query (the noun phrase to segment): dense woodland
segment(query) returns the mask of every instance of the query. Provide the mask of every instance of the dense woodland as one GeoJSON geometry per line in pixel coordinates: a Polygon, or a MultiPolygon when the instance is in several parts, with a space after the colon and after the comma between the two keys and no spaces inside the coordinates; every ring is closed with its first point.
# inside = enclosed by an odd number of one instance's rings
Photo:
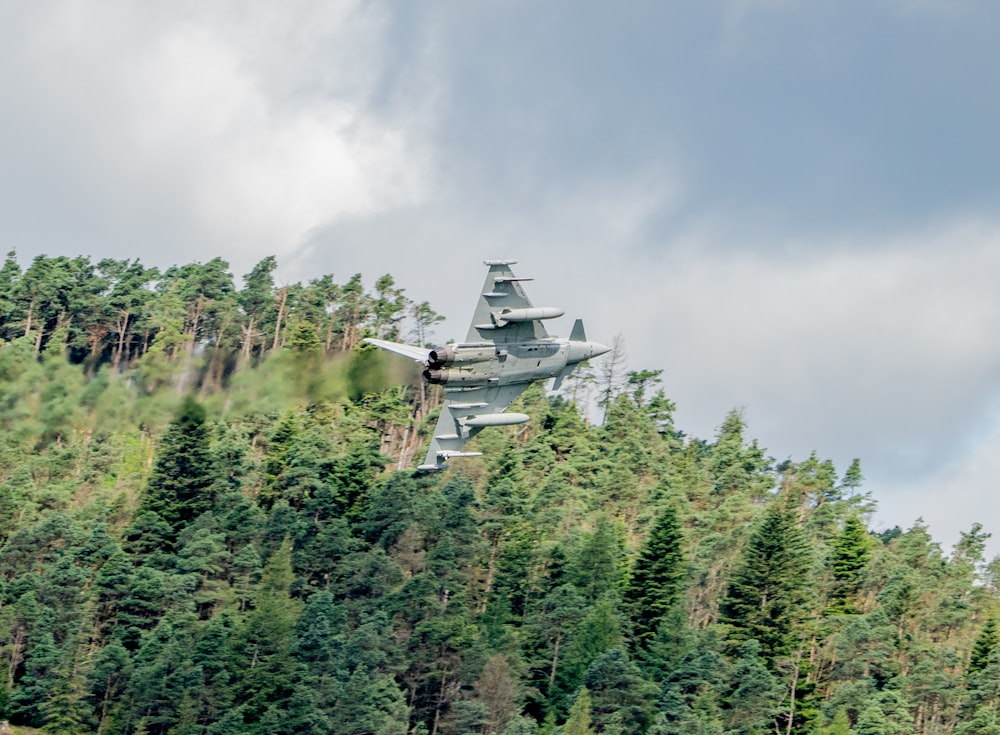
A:
{"type": "Polygon", "coordinates": [[[530,424],[483,431],[473,446],[485,453],[428,476],[407,469],[424,450],[440,398],[401,363],[359,343],[366,334],[429,343],[438,317],[427,303],[412,304],[388,274],[368,293],[360,277],[276,286],[274,258],[263,259],[238,285],[220,259],[157,271],[137,262],[39,256],[24,269],[10,253],[0,274],[0,524],[0,719],[53,734],[219,735],[293,733],[350,735],[707,734],[1000,734],[999,562],[984,559],[986,533],[975,525],[952,550],[943,551],[920,521],[908,529],[875,529],[859,462],[838,469],[819,455],[776,463],[751,438],[739,411],[723,417],[712,439],[691,438],[675,427],[659,370],[626,371],[620,350],[553,397],[534,387],[520,399],[530,424]],[[591,398],[600,398],[602,422],[588,422],[591,398]]]}

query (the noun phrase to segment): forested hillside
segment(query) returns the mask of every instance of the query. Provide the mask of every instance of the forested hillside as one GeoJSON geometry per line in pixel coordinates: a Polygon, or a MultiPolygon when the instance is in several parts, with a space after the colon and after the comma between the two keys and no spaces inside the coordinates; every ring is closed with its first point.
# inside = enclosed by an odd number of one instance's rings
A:
{"type": "Polygon", "coordinates": [[[676,426],[657,369],[580,378],[557,397],[533,387],[519,401],[531,423],[483,432],[472,446],[485,453],[435,475],[414,475],[412,458],[423,451],[440,397],[397,361],[359,343],[366,334],[427,343],[438,317],[427,303],[412,304],[388,274],[368,293],[357,275],[340,284],[327,275],[305,284],[275,285],[273,257],[263,260],[237,285],[221,259],[157,272],[137,262],[39,257],[23,270],[12,253],[0,273],[0,658],[0,719],[55,734],[150,735],[329,733],[338,735],[719,734],[1000,734],[999,563],[983,559],[986,533],[974,526],[953,550],[943,551],[920,522],[908,529],[875,529],[859,462],[840,469],[818,455],[777,463],[751,437],[739,411],[725,416],[711,439],[690,438],[676,426]],[[602,396],[604,422],[592,426],[579,406],[602,396]]]}

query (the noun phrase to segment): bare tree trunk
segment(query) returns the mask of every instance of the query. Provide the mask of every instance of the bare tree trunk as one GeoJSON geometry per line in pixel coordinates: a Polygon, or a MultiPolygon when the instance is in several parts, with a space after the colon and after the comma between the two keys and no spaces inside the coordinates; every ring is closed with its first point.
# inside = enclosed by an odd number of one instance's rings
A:
{"type": "Polygon", "coordinates": [[[410,442],[410,434],[412,426],[408,425],[404,430],[403,436],[400,442],[399,455],[397,462],[397,470],[402,470],[407,466],[408,450],[410,442]]]}
{"type": "Polygon", "coordinates": [[[444,701],[447,683],[447,675],[445,672],[442,677],[438,700],[436,706],[432,730],[430,735],[437,735],[442,705],[444,701]]]}
{"type": "Polygon", "coordinates": [[[119,334],[117,345],[113,359],[113,367],[117,370],[120,364],[124,347],[125,336],[130,316],[130,312],[127,310],[119,314],[119,319],[116,325],[119,334]]]}
{"type": "Polygon", "coordinates": [[[30,334],[33,316],[34,298],[32,298],[31,302],[30,302],[26,318],[26,320],[24,336],[28,336],[30,334]]]}
{"type": "Polygon", "coordinates": [[[333,333],[333,326],[334,320],[332,314],[328,315],[326,336],[325,341],[325,352],[330,353],[332,349],[333,333]]]}
{"type": "Polygon", "coordinates": [[[797,689],[797,684],[800,670],[801,648],[797,652],[792,675],[788,719],[786,729],[786,735],[790,735],[794,721],[795,705],[795,701],[797,689]]]}
{"type": "Polygon", "coordinates": [[[189,354],[193,355],[199,327],[203,302],[203,295],[200,293],[196,301],[194,317],[193,318],[190,332],[191,338],[188,350],[189,354]]]}
{"type": "Polygon", "coordinates": [[[21,626],[18,626],[11,642],[7,687],[8,691],[12,690],[14,686],[14,676],[17,668],[23,660],[25,629],[21,626]]]}
{"type": "Polygon", "coordinates": [[[277,349],[279,343],[279,339],[282,322],[284,315],[284,310],[287,298],[288,288],[284,287],[281,291],[281,297],[272,346],[272,351],[277,349]]]}
{"type": "Polygon", "coordinates": [[[352,351],[356,343],[358,330],[358,321],[360,317],[360,307],[355,307],[351,314],[351,318],[349,322],[345,324],[344,330],[343,351],[352,351]]]}
{"type": "Polygon", "coordinates": [[[478,611],[481,615],[486,612],[489,595],[491,592],[495,577],[496,567],[496,556],[500,534],[499,533],[491,540],[490,553],[488,563],[486,580],[484,584],[483,599],[478,611]]]}
{"type": "Polygon", "coordinates": [[[549,688],[550,692],[554,685],[557,669],[559,655],[559,651],[563,635],[561,632],[557,635],[554,647],[552,663],[549,678],[549,688]]]}
{"type": "Polygon", "coordinates": [[[233,319],[231,312],[226,317],[222,324],[219,328],[215,338],[215,346],[210,359],[207,378],[212,387],[222,390],[222,378],[225,368],[225,351],[222,346],[222,340],[224,335],[232,323],[233,319]]]}
{"type": "Polygon", "coordinates": [[[611,351],[601,364],[600,372],[601,392],[600,402],[604,409],[602,418],[602,422],[606,420],[609,408],[613,399],[617,393],[621,379],[621,373],[625,367],[626,355],[624,337],[619,333],[613,339],[611,351]]]}
{"type": "Polygon", "coordinates": [[[245,357],[249,358],[252,348],[253,333],[256,325],[254,317],[250,317],[248,324],[244,328],[243,342],[241,348],[241,352],[245,357]]]}

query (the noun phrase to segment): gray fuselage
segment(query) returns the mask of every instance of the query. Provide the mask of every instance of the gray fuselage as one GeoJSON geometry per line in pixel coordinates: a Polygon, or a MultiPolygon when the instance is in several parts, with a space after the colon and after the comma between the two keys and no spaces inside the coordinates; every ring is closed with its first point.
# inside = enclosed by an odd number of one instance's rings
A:
{"type": "Polygon", "coordinates": [[[601,343],[547,338],[506,344],[470,343],[451,345],[431,351],[431,361],[423,375],[428,382],[450,386],[474,386],[515,384],[556,377],[568,367],[606,352],[610,349],[601,343]]]}

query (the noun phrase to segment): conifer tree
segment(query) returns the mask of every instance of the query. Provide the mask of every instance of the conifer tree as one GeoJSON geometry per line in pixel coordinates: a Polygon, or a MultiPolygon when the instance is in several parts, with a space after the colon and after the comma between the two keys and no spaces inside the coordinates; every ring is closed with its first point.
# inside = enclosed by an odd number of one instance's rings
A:
{"type": "Polygon", "coordinates": [[[4,264],[0,269],[0,339],[9,340],[18,334],[12,322],[12,318],[16,312],[16,304],[13,297],[18,282],[21,276],[21,270],[16,258],[16,252],[12,250],[6,253],[4,264]]]}
{"type": "Polygon", "coordinates": [[[85,701],[85,693],[81,677],[71,675],[76,668],[72,662],[63,662],[63,666],[60,670],[47,699],[38,705],[46,731],[56,735],[75,735],[85,730],[89,707],[85,701]]]}
{"type": "Polygon", "coordinates": [[[12,713],[22,721],[31,724],[42,724],[43,718],[41,708],[56,691],[57,686],[61,680],[59,670],[63,657],[63,653],[56,644],[51,633],[47,630],[38,636],[31,649],[25,657],[25,671],[18,688],[11,699],[10,708],[12,713]]]}
{"type": "Polygon", "coordinates": [[[577,627],[586,614],[586,603],[573,585],[566,584],[556,588],[548,593],[539,603],[524,628],[528,640],[535,642],[538,661],[532,668],[539,673],[539,687],[551,696],[565,655],[564,643],[568,632],[577,627]]]}
{"type": "Polygon", "coordinates": [[[727,698],[725,715],[728,732],[738,735],[748,735],[772,731],[775,727],[775,718],[782,695],[782,688],[768,670],[759,657],[759,644],[754,641],[749,641],[742,646],[740,658],[736,661],[732,672],[731,683],[732,691],[727,698]]]}
{"type": "Polygon", "coordinates": [[[619,613],[620,601],[616,596],[607,596],[597,601],[580,623],[573,631],[565,647],[555,680],[555,687],[547,692],[550,706],[563,709],[566,701],[580,686],[589,666],[604,653],[623,644],[623,638],[619,613]]]}
{"type": "Polygon", "coordinates": [[[851,515],[845,522],[842,533],[834,540],[831,565],[834,578],[834,585],[828,612],[844,614],[852,614],[856,612],[852,599],[861,583],[862,574],[868,562],[871,551],[871,541],[863,522],[856,516],[851,515]]]}
{"type": "MultiPolygon", "coordinates": [[[[957,735],[995,735],[1000,732],[1000,652],[994,648],[982,668],[972,671],[971,666],[967,680],[967,688],[962,698],[959,710],[959,726],[955,731],[957,735]]],[[[980,654],[976,650],[987,632],[984,627],[973,653],[980,654]]]]}
{"type": "Polygon", "coordinates": [[[241,346],[241,354],[248,358],[264,335],[260,328],[265,314],[274,301],[274,287],[273,272],[277,266],[275,256],[267,256],[255,265],[251,271],[243,276],[245,287],[239,294],[238,300],[247,320],[242,328],[243,334],[241,346]]]}
{"type": "Polygon", "coordinates": [[[601,516],[597,521],[595,530],[585,538],[574,557],[572,566],[573,580],[589,601],[593,601],[605,594],[618,588],[622,575],[623,540],[620,529],[607,517],[601,516]]]}
{"type": "Polygon", "coordinates": [[[744,433],[746,429],[746,423],[741,411],[734,409],[728,413],[718,431],[717,442],[712,446],[710,463],[714,484],[713,492],[725,494],[749,490],[761,480],[760,472],[767,464],[763,452],[754,440],[749,446],[745,446],[744,433]]]}
{"type": "Polygon", "coordinates": [[[568,717],[561,731],[561,735],[592,735],[594,731],[591,725],[591,698],[587,687],[582,687],[577,695],[570,709],[568,717]]]}
{"type": "Polygon", "coordinates": [[[750,539],[741,564],[735,572],[720,608],[720,621],[731,626],[734,641],[759,640],[765,661],[789,653],[794,641],[795,625],[800,620],[807,597],[810,556],[809,548],[792,512],[782,506],[779,499],[767,509],[759,525],[750,539]]]}
{"type": "Polygon", "coordinates": [[[92,669],[88,672],[90,696],[95,705],[95,713],[98,723],[98,732],[103,732],[105,723],[112,712],[117,708],[119,700],[127,684],[132,668],[132,664],[129,653],[119,641],[113,640],[96,654],[92,669]]]}
{"type": "Polygon", "coordinates": [[[172,528],[171,542],[175,540],[178,532],[192,520],[212,507],[213,464],[210,450],[205,408],[190,396],[185,396],[175,418],[166,431],[160,445],[160,450],[146,489],[140,511],[154,512],[172,528]]]}
{"type": "Polygon", "coordinates": [[[684,573],[680,526],[675,508],[668,507],[658,517],[648,539],[635,563],[624,597],[630,608],[636,640],[643,645],[655,635],[658,624],[678,598],[684,573]]]}
{"type": "Polygon", "coordinates": [[[295,578],[291,563],[291,542],[286,538],[265,565],[257,590],[254,609],[248,617],[244,628],[237,637],[239,649],[244,659],[243,676],[238,697],[245,705],[245,718],[248,723],[264,722],[269,708],[283,706],[293,691],[295,663],[292,653],[295,641],[295,631],[302,607],[300,602],[290,597],[290,590],[295,578]]]}
{"type": "Polygon", "coordinates": [[[848,489],[852,493],[857,492],[858,488],[862,485],[864,478],[861,470],[860,459],[854,458],[841,480],[841,486],[848,489]]]}
{"type": "Polygon", "coordinates": [[[640,733],[646,730],[653,716],[653,702],[658,689],[655,684],[643,679],[638,668],[628,657],[623,648],[612,648],[605,652],[588,667],[584,681],[585,687],[590,694],[592,715],[596,726],[602,732],[606,731],[614,724],[620,724],[629,733],[640,733]]]}
{"type": "Polygon", "coordinates": [[[851,731],[850,726],[850,721],[845,710],[841,707],[827,724],[819,725],[813,731],[814,735],[850,735],[851,731]]]}
{"type": "Polygon", "coordinates": [[[990,664],[990,657],[997,649],[1000,638],[996,617],[989,617],[984,624],[983,628],[975,642],[969,659],[968,674],[971,676],[985,669],[990,664]]]}

